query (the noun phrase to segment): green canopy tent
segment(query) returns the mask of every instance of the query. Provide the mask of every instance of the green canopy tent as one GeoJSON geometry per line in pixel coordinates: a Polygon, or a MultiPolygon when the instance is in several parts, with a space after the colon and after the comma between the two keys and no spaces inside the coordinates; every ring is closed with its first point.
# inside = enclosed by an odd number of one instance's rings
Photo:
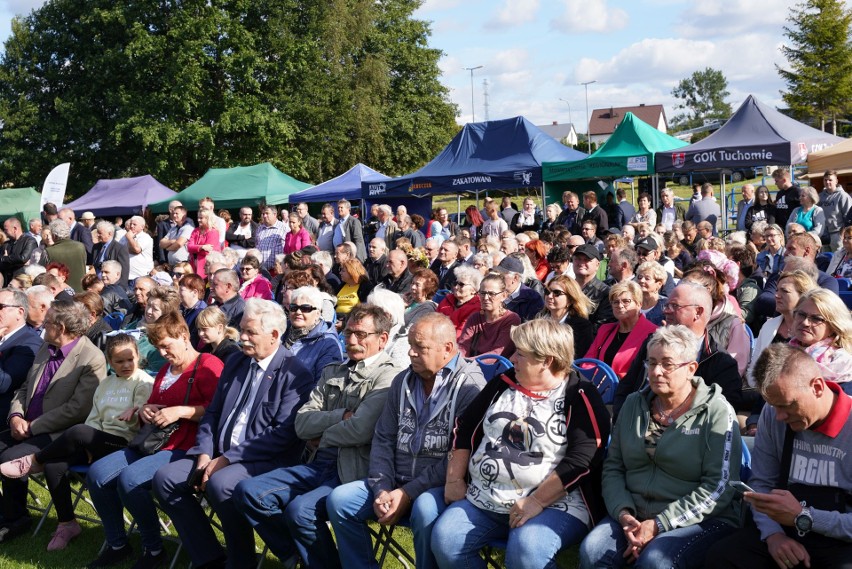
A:
{"type": "Polygon", "coordinates": [[[629,177],[655,175],[654,153],[684,147],[687,143],[662,132],[639,119],[632,113],[628,112],[606,143],[594,153],[582,160],[567,162],[546,162],[542,164],[544,181],[547,185],[547,189],[557,194],[555,201],[559,201],[559,195],[569,181],[595,179],[614,179],[627,176],[629,177]]]}
{"type": "Polygon", "coordinates": [[[188,210],[195,210],[199,201],[208,196],[214,200],[216,208],[235,209],[246,206],[251,207],[264,203],[274,205],[288,202],[289,194],[309,188],[311,184],[305,183],[288,176],[267,162],[252,166],[221,169],[211,168],[197,181],[172,198],[151,204],[148,207],[155,213],[167,212],[169,201],[180,200],[188,210]]]}
{"type": "Polygon", "coordinates": [[[28,223],[30,219],[36,218],[40,218],[41,210],[41,194],[32,187],[26,188],[9,188],[0,190],[0,223],[10,217],[17,216],[22,223],[25,231],[28,230],[28,223]]]}

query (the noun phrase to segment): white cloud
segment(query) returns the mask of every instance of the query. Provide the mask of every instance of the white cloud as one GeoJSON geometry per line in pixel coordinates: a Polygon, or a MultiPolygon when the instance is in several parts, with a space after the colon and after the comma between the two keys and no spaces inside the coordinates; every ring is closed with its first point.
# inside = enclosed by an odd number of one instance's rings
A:
{"type": "Polygon", "coordinates": [[[595,32],[604,33],[619,30],[625,27],[628,22],[627,12],[619,8],[609,7],[606,0],[564,0],[565,10],[562,15],[551,20],[551,28],[566,33],[574,33],[595,32]]]}
{"type": "Polygon", "coordinates": [[[756,30],[780,30],[786,23],[790,8],[797,0],[703,0],[687,7],[680,15],[680,27],[678,31],[685,37],[730,37],[756,30]]]}
{"type": "Polygon", "coordinates": [[[462,0],[425,0],[418,10],[424,12],[452,9],[462,4],[462,0]]]}
{"type": "Polygon", "coordinates": [[[534,21],[537,15],[540,3],[539,0],[504,0],[503,4],[485,26],[489,28],[504,28],[518,25],[534,21]]]}

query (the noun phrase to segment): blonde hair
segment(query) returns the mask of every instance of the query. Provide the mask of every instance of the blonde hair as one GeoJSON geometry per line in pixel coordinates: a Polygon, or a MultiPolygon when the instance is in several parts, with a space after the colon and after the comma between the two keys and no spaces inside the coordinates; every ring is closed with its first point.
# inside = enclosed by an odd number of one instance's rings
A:
{"type": "Polygon", "coordinates": [[[220,308],[216,306],[209,306],[201,311],[196,318],[195,325],[197,329],[224,326],[225,336],[235,342],[239,337],[239,331],[235,328],[227,326],[228,322],[228,318],[220,308]]]}
{"type": "Polygon", "coordinates": [[[824,318],[834,338],[833,345],[852,353],[852,317],[849,310],[841,299],[831,291],[820,288],[812,288],[801,295],[797,305],[797,309],[804,302],[810,300],[815,304],[822,318],[824,318]]]}
{"type": "Polygon", "coordinates": [[[555,375],[564,372],[566,376],[574,360],[574,336],[571,328],[549,319],[534,319],[512,328],[510,335],[516,349],[526,352],[539,361],[552,358],[550,369],[555,375]]]}
{"type": "Polygon", "coordinates": [[[587,319],[592,308],[592,304],[588,297],[584,294],[575,280],[565,275],[559,275],[548,281],[547,288],[555,284],[561,286],[567,294],[565,295],[568,302],[568,313],[587,319]]]}
{"type": "Polygon", "coordinates": [[[635,281],[629,280],[615,284],[611,287],[609,293],[609,297],[610,303],[624,293],[627,292],[640,307],[643,299],[643,294],[640,286],[635,281]]]}

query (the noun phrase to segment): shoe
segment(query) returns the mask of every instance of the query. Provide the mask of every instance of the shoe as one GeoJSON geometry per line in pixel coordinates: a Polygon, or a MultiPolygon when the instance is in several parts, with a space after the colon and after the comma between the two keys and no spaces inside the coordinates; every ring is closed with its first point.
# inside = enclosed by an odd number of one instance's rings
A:
{"type": "Polygon", "coordinates": [[[35,454],[31,454],[0,464],[0,474],[5,477],[15,479],[23,477],[29,474],[33,474],[43,472],[43,466],[35,461],[35,454]]]}
{"type": "Polygon", "coordinates": [[[87,569],[100,569],[114,566],[119,564],[132,555],[133,550],[130,544],[126,543],[124,546],[118,549],[114,549],[108,545],[98,558],[87,565],[87,569]]]}
{"type": "Polygon", "coordinates": [[[82,527],[75,521],[66,523],[60,523],[53,535],[52,538],[47,547],[47,551],[55,551],[65,549],[71,540],[82,534],[82,527]]]}
{"type": "Polygon", "coordinates": [[[161,548],[160,552],[155,555],[148,550],[144,550],[143,554],[132,567],[132,569],[156,569],[165,565],[168,560],[166,550],[161,548]]]}
{"type": "Polygon", "coordinates": [[[11,521],[4,521],[0,526],[0,542],[6,542],[25,533],[27,533],[31,526],[32,522],[32,518],[27,515],[11,521]]]}

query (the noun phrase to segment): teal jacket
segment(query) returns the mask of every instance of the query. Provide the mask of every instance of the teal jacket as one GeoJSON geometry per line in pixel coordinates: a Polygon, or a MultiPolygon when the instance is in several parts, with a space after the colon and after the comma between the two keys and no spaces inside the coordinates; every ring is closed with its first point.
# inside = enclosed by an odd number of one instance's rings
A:
{"type": "Polygon", "coordinates": [[[733,502],[734,490],[728,485],[731,480],[739,480],[742,444],[735,412],[725,399],[718,384],[707,385],[696,376],[697,392],[690,409],[669,426],[659,440],[653,461],[645,450],[644,437],[650,418],[650,407],[653,394],[648,387],[629,396],[612,431],[612,437],[603,469],[603,495],[609,515],[616,519],[622,509],[630,510],[640,521],[656,517],[666,530],[693,525],[711,517],[717,517],[732,525],[738,525],[739,513],[733,502]]]}

